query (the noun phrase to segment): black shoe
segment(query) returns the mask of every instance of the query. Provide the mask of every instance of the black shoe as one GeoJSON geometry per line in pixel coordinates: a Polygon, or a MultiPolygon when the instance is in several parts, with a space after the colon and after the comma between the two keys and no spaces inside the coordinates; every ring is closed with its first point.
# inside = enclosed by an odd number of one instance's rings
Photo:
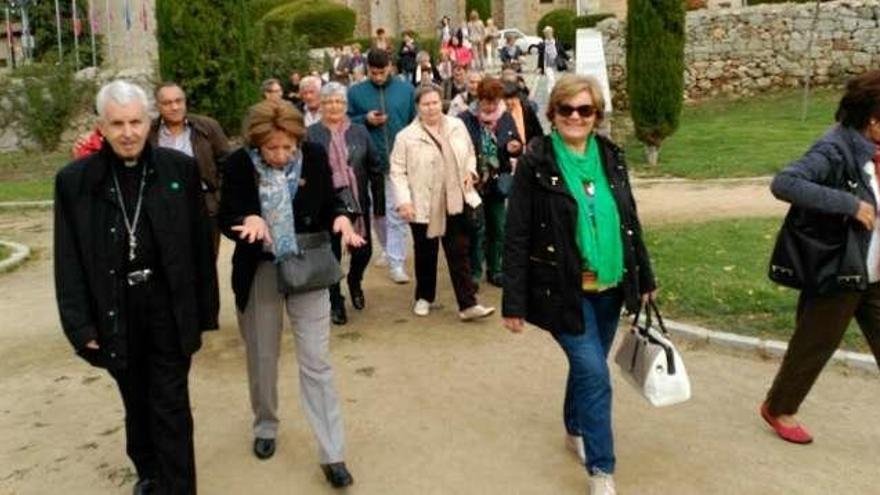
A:
{"type": "Polygon", "coordinates": [[[339,303],[341,304],[331,306],[331,320],[333,324],[338,325],[345,325],[347,322],[347,317],[345,308],[344,303],[339,303]]]}
{"type": "Polygon", "coordinates": [[[147,495],[151,494],[155,492],[156,484],[155,480],[151,478],[140,478],[135,484],[133,488],[133,495],[147,495]]]}
{"type": "Polygon", "coordinates": [[[488,282],[492,285],[501,288],[503,287],[503,274],[499,273],[494,273],[496,274],[491,274],[487,276],[488,282]]]}
{"type": "Polygon", "coordinates": [[[353,307],[358,310],[363,310],[365,306],[365,299],[364,294],[362,289],[349,286],[349,292],[352,302],[353,307]]]}
{"type": "Polygon", "coordinates": [[[275,452],[275,438],[255,438],[253,446],[253,452],[257,458],[263,460],[271,458],[275,452]]]}
{"type": "Polygon", "coordinates": [[[328,482],[335,488],[341,488],[353,484],[353,478],[347,469],[344,462],[337,462],[339,463],[326,464],[322,464],[321,467],[328,482]]]}

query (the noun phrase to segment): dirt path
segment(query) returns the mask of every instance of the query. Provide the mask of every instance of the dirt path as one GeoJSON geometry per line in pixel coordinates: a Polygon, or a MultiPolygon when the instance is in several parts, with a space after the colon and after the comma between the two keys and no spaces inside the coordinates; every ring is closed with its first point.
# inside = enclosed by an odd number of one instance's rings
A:
{"type": "Polygon", "coordinates": [[[769,190],[769,179],[754,179],[702,181],[678,180],[635,180],[633,184],[634,193],[636,197],[640,216],[645,224],[652,224],[686,222],[723,218],[784,215],[787,205],[773,197],[769,190]]]}
{"type": "MultiPolygon", "coordinates": [[[[338,384],[343,401],[349,464],[357,481],[350,494],[583,494],[587,480],[563,445],[560,412],[566,366],[561,352],[547,335],[537,330],[515,337],[502,330],[497,319],[464,326],[455,320],[449,282],[442,276],[439,301],[447,307],[422,320],[412,316],[408,309],[412,286],[393,286],[379,270],[371,269],[365,284],[369,308],[352,316],[349,326],[334,328],[332,344],[338,384]]],[[[809,448],[786,444],[771,436],[755,412],[777,363],[701,349],[685,350],[696,397],[687,404],[661,410],[651,408],[615,375],[615,414],[619,492],[626,494],[764,494],[875,493],[880,440],[874,412],[880,409],[878,378],[826,371],[801,413],[818,438],[809,448]]],[[[0,238],[14,238],[35,248],[37,259],[0,280],[0,494],[129,494],[133,475],[125,456],[120,402],[111,378],[73,357],[57,323],[49,257],[51,212],[0,213],[0,238]]],[[[281,365],[281,429],[278,454],[268,462],[258,462],[250,453],[250,423],[242,346],[235,324],[228,284],[230,244],[224,242],[221,267],[223,304],[220,331],[209,334],[193,365],[191,387],[196,429],[196,449],[201,493],[214,494],[330,493],[317,469],[314,442],[297,403],[295,368],[288,333],[281,365]]],[[[645,221],[662,208],[698,217],[680,190],[670,195],[662,186],[637,186],[645,221]]],[[[482,300],[497,305],[500,291],[485,287],[482,300]]],[[[711,200],[722,195],[693,190],[711,200]]]]}

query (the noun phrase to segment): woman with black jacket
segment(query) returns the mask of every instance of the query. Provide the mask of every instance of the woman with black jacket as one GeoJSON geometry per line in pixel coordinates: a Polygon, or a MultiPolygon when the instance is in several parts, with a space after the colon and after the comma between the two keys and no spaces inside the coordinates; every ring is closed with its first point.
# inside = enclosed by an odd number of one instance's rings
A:
{"type": "Polygon", "coordinates": [[[622,304],[632,311],[654,296],[655,284],[621,151],[615,144],[593,132],[602,118],[603,99],[599,84],[593,78],[568,74],[558,81],[549,98],[547,114],[555,129],[550,136],[534,139],[518,163],[508,207],[504,261],[503,322],[511,332],[520,333],[526,321],[550,332],[568,357],[569,369],[563,413],[567,445],[587,464],[592,494],[615,494],[612,476],[615,466],[611,417],[611,387],[607,358],[617,327],[622,304]]]}
{"type": "MultiPolygon", "coordinates": [[[[321,145],[327,153],[332,174],[334,190],[341,191],[348,190],[360,213],[354,224],[356,232],[367,241],[364,246],[350,250],[350,265],[346,279],[352,304],[357,311],[364,309],[366,301],[362,286],[362,280],[372,254],[371,231],[370,220],[373,214],[381,216],[385,213],[384,192],[384,179],[381,160],[364,125],[350,122],[346,114],[347,106],[347,88],[340,83],[330,82],[321,88],[321,120],[307,128],[307,141],[321,145]]],[[[335,325],[347,324],[347,315],[340,285],[337,283],[330,287],[331,319],[335,325]]],[[[341,260],[342,251],[341,234],[336,234],[331,241],[334,255],[341,260]]]]}
{"type": "Polygon", "coordinates": [[[849,82],[836,114],[837,123],[804,156],[777,174],[770,187],[775,197],[792,204],[782,231],[794,232],[792,249],[775,249],[771,264],[771,278],[786,285],[800,286],[795,329],[776,377],[760,410],[761,415],[782,439],[799,444],[811,443],[813,435],[793,417],[824,366],[838,347],[851,320],[855,317],[876,359],[880,363],[880,238],[876,217],[878,198],[878,170],[880,163],[880,71],[874,70],[857,77],[849,82]],[[793,264],[790,254],[792,250],[800,255],[800,263],[793,264]]]}
{"type": "Polygon", "coordinates": [[[299,368],[301,401],[318,443],[321,467],[328,481],[335,487],[347,486],[353,482],[343,460],[344,441],[340,407],[334,384],[329,352],[330,305],[327,288],[286,295],[279,292],[277,263],[300,252],[300,234],[328,232],[341,234],[344,246],[361,247],[365,242],[354,230],[349,216],[355,209],[335,194],[327,155],[321,145],[301,142],[305,132],[302,115],[286,102],[263,101],[250,109],[245,128],[246,146],[231,154],[227,161],[222,191],[219,221],[223,233],[237,243],[233,254],[232,281],[240,330],[246,346],[250,398],[254,416],[254,454],[261,460],[274,455],[277,430],[277,371],[282,326],[281,309],[286,308],[294,330],[299,368]]]}

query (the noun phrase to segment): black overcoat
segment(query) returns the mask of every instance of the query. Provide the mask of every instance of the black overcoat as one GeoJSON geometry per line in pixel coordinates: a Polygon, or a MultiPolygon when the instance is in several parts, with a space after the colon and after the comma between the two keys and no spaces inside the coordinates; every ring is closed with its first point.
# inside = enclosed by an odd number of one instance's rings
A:
{"type": "MultiPolygon", "coordinates": [[[[585,332],[582,308],[582,262],[575,238],[577,206],[565,183],[555,157],[551,136],[534,139],[518,163],[508,204],[504,258],[504,286],[502,302],[503,317],[521,317],[533,324],[551,332],[579,334],[585,332]]],[[[631,190],[626,166],[620,149],[604,137],[597,136],[603,168],[612,191],[620,216],[620,232],[623,243],[624,277],[621,286],[626,306],[631,312],[638,308],[640,295],[654,290],[656,286],[631,190]]]]}
{"type": "MultiPolygon", "coordinates": [[[[113,184],[111,169],[119,159],[106,142],[99,152],[71,163],[60,170],[55,179],[54,266],[56,297],[63,330],[78,354],[98,367],[121,368],[127,364],[126,331],[123,297],[127,282],[125,277],[126,229],[113,184]],[[86,350],[85,345],[95,339],[101,348],[99,352],[86,350]]],[[[176,327],[183,353],[189,356],[201,346],[201,330],[217,329],[219,299],[210,224],[201,191],[199,171],[194,159],[174,150],[153,147],[147,142],[140,158],[148,167],[143,207],[151,226],[162,273],[169,285],[176,327]]]]}

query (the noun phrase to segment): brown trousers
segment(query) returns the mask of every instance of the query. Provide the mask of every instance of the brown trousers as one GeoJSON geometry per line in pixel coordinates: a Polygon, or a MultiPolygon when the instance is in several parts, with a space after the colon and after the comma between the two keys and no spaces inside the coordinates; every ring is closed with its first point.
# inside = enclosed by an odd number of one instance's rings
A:
{"type": "Polygon", "coordinates": [[[796,327],[780,368],[767,396],[768,410],[772,416],[795,414],[826,364],[838,347],[851,320],[855,317],[876,360],[880,364],[880,283],[873,283],[863,292],[850,292],[820,296],[801,293],[799,297],[796,316],[796,327]]]}

